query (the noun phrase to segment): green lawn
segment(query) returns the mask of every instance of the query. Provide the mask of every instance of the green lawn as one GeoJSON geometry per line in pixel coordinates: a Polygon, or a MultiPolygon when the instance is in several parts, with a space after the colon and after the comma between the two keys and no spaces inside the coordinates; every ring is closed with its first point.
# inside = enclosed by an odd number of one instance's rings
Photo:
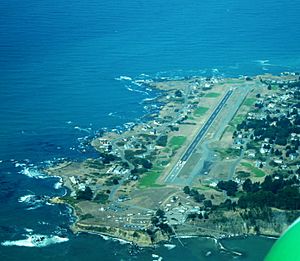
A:
{"type": "Polygon", "coordinates": [[[254,98],[247,98],[243,103],[243,105],[248,106],[252,106],[256,101],[256,99],[254,98]]]}
{"type": "Polygon", "coordinates": [[[236,129],[232,126],[227,126],[224,132],[225,133],[226,132],[233,133],[235,130],[236,129]]]}
{"type": "Polygon", "coordinates": [[[247,116],[243,115],[236,115],[231,121],[229,125],[232,126],[236,126],[242,122],[245,118],[247,116]]]}
{"type": "Polygon", "coordinates": [[[204,95],[206,96],[203,97],[211,98],[215,98],[221,95],[220,94],[220,93],[211,92],[204,95]]]}
{"type": "Polygon", "coordinates": [[[212,188],[206,185],[203,185],[201,184],[195,187],[192,188],[198,189],[203,191],[207,191],[212,190],[212,188]]]}
{"type": "Polygon", "coordinates": [[[185,143],[186,139],[186,137],[184,136],[176,136],[172,137],[169,143],[169,145],[173,148],[171,149],[176,150],[178,149],[185,143]]]}
{"type": "Polygon", "coordinates": [[[219,85],[230,84],[234,84],[243,82],[243,80],[241,79],[226,79],[226,81],[219,83],[217,84],[219,85]]]}
{"type": "Polygon", "coordinates": [[[215,149],[216,152],[219,153],[221,158],[223,159],[229,157],[239,157],[240,155],[240,150],[231,148],[226,148],[228,149],[215,149]]]}
{"type": "Polygon", "coordinates": [[[139,185],[137,185],[141,188],[156,187],[161,187],[165,185],[162,185],[156,184],[156,180],[157,180],[161,173],[162,169],[158,168],[153,168],[155,169],[151,170],[150,171],[145,173],[143,177],[139,180],[139,185]]]}
{"type": "Polygon", "coordinates": [[[199,117],[204,115],[208,110],[208,108],[204,107],[197,107],[194,112],[194,116],[199,117]]]}
{"type": "Polygon", "coordinates": [[[241,165],[245,167],[250,171],[257,177],[264,177],[266,175],[265,172],[260,169],[255,167],[251,164],[250,163],[242,162],[241,165]]]}
{"type": "Polygon", "coordinates": [[[162,150],[164,153],[169,153],[170,151],[171,150],[167,147],[162,150]]]}

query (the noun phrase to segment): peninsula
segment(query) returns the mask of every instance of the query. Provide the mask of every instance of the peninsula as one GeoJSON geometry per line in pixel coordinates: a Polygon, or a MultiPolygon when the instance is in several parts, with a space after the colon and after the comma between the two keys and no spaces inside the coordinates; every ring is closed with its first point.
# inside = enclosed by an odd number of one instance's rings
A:
{"type": "Polygon", "coordinates": [[[166,241],[171,237],[190,235],[208,236],[217,238],[241,235],[260,234],[278,236],[300,215],[299,177],[300,173],[299,146],[300,142],[300,82],[298,73],[283,73],[277,76],[267,74],[253,77],[226,78],[218,77],[194,77],[179,79],[136,80],[136,83],[159,91],[160,95],[156,98],[145,102],[147,106],[155,108],[151,114],[145,116],[141,123],[128,123],[124,132],[111,131],[93,139],[92,145],[99,153],[99,158],[90,158],[80,162],[63,162],[44,170],[47,174],[61,177],[68,190],[67,195],[61,198],[53,198],[51,202],[68,204],[72,207],[77,218],[72,227],[74,232],[88,232],[106,235],[130,241],[142,246],[150,246],[158,242],[166,241]]]}

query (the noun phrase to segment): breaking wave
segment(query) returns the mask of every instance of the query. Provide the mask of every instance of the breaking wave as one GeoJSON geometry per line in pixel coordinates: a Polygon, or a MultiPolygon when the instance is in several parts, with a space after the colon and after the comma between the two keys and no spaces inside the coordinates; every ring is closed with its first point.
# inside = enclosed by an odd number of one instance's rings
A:
{"type": "Polygon", "coordinates": [[[25,167],[18,173],[28,176],[27,177],[33,178],[37,178],[44,179],[49,177],[44,174],[40,172],[35,168],[31,168],[25,167]]]}
{"type": "Polygon", "coordinates": [[[123,80],[132,81],[132,78],[128,76],[120,76],[116,78],[115,79],[115,80],[122,81],[123,80]]]}
{"type": "Polygon", "coordinates": [[[49,199],[49,197],[45,196],[39,196],[31,194],[27,195],[25,195],[20,197],[18,200],[19,203],[23,203],[27,205],[28,206],[27,210],[33,210],[41,207],[47,203],[49,199]]]}
{"type": "Polygon", "coordinates": [[[45,247],[50,245],[55,244],[66,242],[69,240],[69,239],[65,237],[61,237],[53,235],[48,236],[44,235],[36,234],[31,235],[29,234],[30,235],[26,235],[26,239],[22,239],[13,241],[5,241],[0,244],[3,246],[14,246],[33,247],[45,247]]]}

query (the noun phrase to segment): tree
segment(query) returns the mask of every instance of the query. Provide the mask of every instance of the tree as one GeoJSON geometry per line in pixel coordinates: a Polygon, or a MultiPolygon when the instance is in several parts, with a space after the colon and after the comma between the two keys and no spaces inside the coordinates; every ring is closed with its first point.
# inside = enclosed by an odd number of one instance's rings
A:
{"type": "Polygon", "coordinates": [[[282,152],[277,149],[276,149],[274,153],[276,156],[281,156],[282,154],[282,152]]]}
{"type": "Polygon", "coordinates": [[[237,182],[230,180],[228,181],[222,181],[218,182],[217,187],[222,190],[225,190],[226,191],[228,196],[234,196],[237,191],[238,186],[237,182]]]}
{"type": "Polygon", "coordinates": [[[272,178],[269,174],[268,177],[267,175],[261,185],[261,188],[265,191],[272,191],[272,178]]]}
{"type": "Polygon", "coordinates": [[[190,190],[189,186],[185,186],[183,189],[184,193],[189,195],[190,194],[190,190]]]}
{"type": "Polygon", "coordinates": [[[297,187],[288,186],[283,189],[279,191],[276,202],[277,203],[277,207],[284,209],[296,210],[300,209],[300,197],[299,188],[297,187]]]}
{"type": "Polygon", "coordinates": [[[196,194],[195,193],[193,197],[196,202],[198,203],[202,202],[205,198],[205,195],[204,194],[200,194],[199,195],[198,190],[196,194]]]}
{"type": "Polygon", "coordinates": [[[182,96],[182,92],[180,90],[176,90],[175,92],[175,96],[181,98],[182,96]]]}
{"type": "Polygon", "coordinates": [[[246,192],[251,192],[252,190],[252,182],[248,177],[244,182],[242,186],[243,190],[246,192]]]}
{"type": "Polygon", "coordinates": [[[157,139],[156,144],[159,146],[163,146],[164,148],[167,144],[168,136],[167,135],[163,135],[161,136],[157,139]]]}
{"type": "Polygon", "coordinates": [[[164,210],[158,209],[156,213],[156,217],[157,216],[161,218],[163,218],[165,216],[165,212],[163,211],[164,210]]]}
{"type": "Polygon", "coordinates": [[[203,203],[206,208],[211,208],[213,205],[211,200],[205,200],[203,203]]]}
{"type": "Polygon", "coordinates": [[[93,193],[90,187],[87,186],[83,191],[81,190],[77,192],[77,199],[80,200],[91,200],[93,197],[93,193]]]}
{"type": "Polygon", "coordinates": [[[226,209],[231,210],[234,206],[231,200],[230,199],[226,199],[223,203],[220,204],[220,207],[224,208],[228,208],[226,209]]]}
{"type": "Polygon", "coordinates": [[[197,216],[197,214],[195,213],[189,213],[187,217],[189,219],[190,219],[194,220],[197,216]]]}

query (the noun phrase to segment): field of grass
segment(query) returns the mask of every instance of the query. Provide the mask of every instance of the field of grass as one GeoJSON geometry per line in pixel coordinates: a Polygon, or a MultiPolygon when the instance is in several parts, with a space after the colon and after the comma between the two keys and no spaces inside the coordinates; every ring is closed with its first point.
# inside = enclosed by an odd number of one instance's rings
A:
{"type": "Polygon", "coordinates": [[[192,188],[198,189],[202,191],[210,191],[208,190],[212,191],[213,189],[207,185],[203,185],[201,184],[195,187],[192,188]]]}
{"type": "Polygon", "coordinates": [[[243,105],[248,106],[252,106],[256,101],[256,99],[254,98],[247,98],[243,103],[243,105]]]}
{"type": "Polygon", "coordinates": [[[227,126],[224,132],[225,133],[226,132],[233,133],[235,130],[236,129],[232,126],[227,126]]]}
{"type": "Polygon", "coordinates": [[[255,177],[264,177],[266,175],[265,172],[260,169],[255,167],[251,164],[250,163],[242,162],[241,165],[245,167],[255,175],[255,177]]]}
{"type": "Polygon", "coordinates": [[[233,158],[241,156],[240,155],[240,150],[232,148],[229,148],[225,149],[215,149],[216,152],[219,153],[220,157],[223,159],[229,157],[233,158]]]}
{"type": "Polygon", "coordinates": [[[167,147],[162,150],[164,153],[169,153],[170,151],[171,150],[167,147]]]}
{"type": "Polygon", "coordinates": [[[231,121],[229,125],[231,126],[235,126],[234,127],[241,123],[245,118],[245,116],[243,115],[236,115],[231,121]]]}
{"type": "Polygon", "coordinates": [[[162,187],[163,185],[156,184],[156,180],[158,179],[162,172],[162,169],[158,167],[157,167],[144,174],[144,175],[139,181],[138,187],[141,188],[158,187],[162,187]]]}
{"type": "Polygon", "coordinates": [[[178,149],[185,143],[186,139],[186,137],[184,136],[176,136],[172,137],[169,143],[169,145],[173,148],[171,149],[176,150],[178,149]]]}
{"type": "Polygon", "coordinates": [[[204,107],[197,107],[194,112],[194,116],[199,117],[204,115],[208,110],[208,108],[204,107]]]}
{"type": "Polygon", "coordinates": [[[225,81],[217,84],[220,85],[229,84],[233,84],[240,83],[244,81],[243,79],[226,79],[226,81],[225,81]]]}
{"type": "Polygon", "coordinates": [[[220,94],[220,93],[211,92],[204,95],[206,96],[203,97],[211,98],[215,98],[221,95],[220,94]]]}

